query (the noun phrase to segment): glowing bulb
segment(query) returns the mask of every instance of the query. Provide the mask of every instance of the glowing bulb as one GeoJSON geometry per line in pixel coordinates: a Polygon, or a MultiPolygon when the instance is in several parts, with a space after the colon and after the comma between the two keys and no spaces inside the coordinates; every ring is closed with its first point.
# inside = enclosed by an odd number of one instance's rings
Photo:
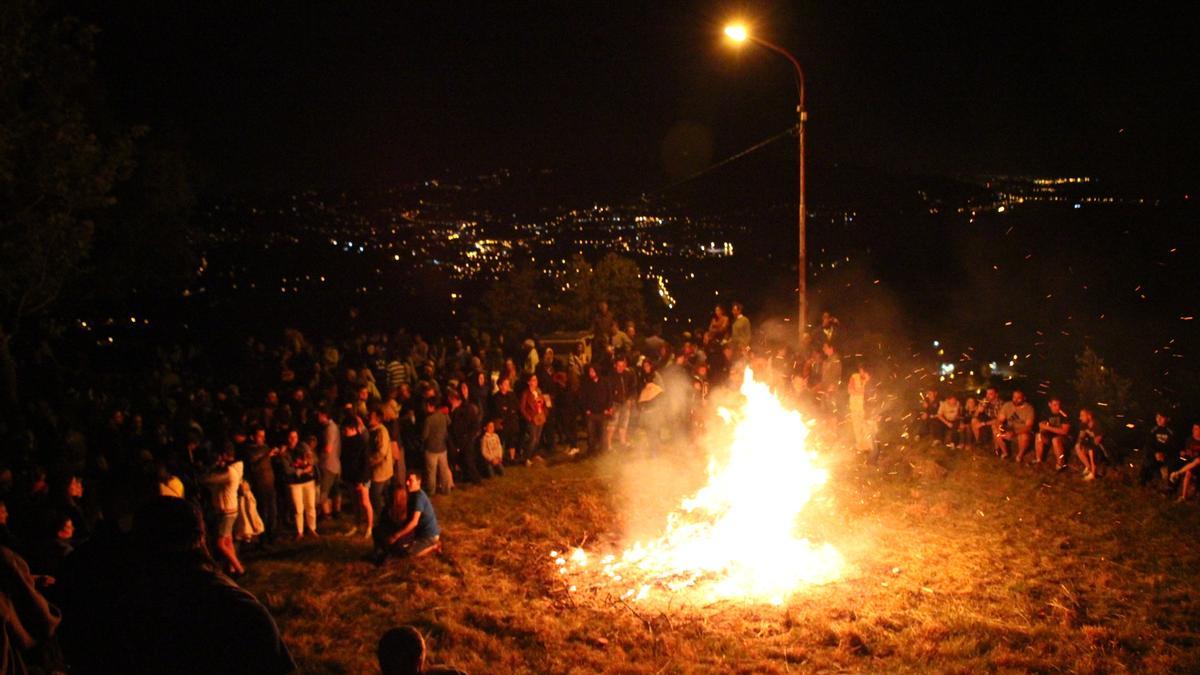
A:
{"type": "Polygon", "coordinates": [[[746,26],[740,23],[738,24],[731,24],[725,27],[724,34],[730,39],[735,42],[744,42],[748,37],[748,32],[746,26]]]}

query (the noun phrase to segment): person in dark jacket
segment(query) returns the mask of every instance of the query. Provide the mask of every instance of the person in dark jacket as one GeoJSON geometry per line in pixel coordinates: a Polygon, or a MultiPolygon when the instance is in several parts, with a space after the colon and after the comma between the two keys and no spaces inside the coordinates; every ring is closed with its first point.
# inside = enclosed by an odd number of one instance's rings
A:
{"type": "Polygon", "coordinates": [[[502,377],[498,383],[498,390],[491,400],[492,408],[489,416],[499,421],[498,430],[506,456],[511,463],[516,461],[517,447],[520,440],[520,399],[512,387],[512,381],[507,377],[502,377]]]}
{"type": "Polygon", "coordinates": [[[251,441],[245,449],[245,465],[246,475],[257,504],[264,527],[264,531],[260,541],[264,544],[272,542],[278,533],[279,521],[274,460],[280,453],[280,449],[269,447],[266,442],[267,431],[259,426],[253,432],[251,441]]]}
{"type": "MultiPolygon", "coordinates": [[[[450,418],[450,438],[454,454],[453,466],[458,466],[460,479],[468,483],[478,483],[482,478],[479,466],[479,453],[478,440],[481,415],[477,407],[469,400],[464,400],[463,396],[451,390],[448,396],[451,409],[450,418]]],[[[463,390],[468,389],[464,383],[463,390]]]]}
{"type": "Polygon", "coordinates": [[[169,497],[155,497],[135,514],[131,536],[99,553],[104,558],[76,571],[83,576],[72,584],[83,593],[75,599],[66,623],[89,617],[120,626],[119,630],[90,631],[86,625],[78,625],[72,640],[64,644],[73,672],[98,673],[248,674],[281,675],[295,672],[296,666],[270,613],[256,598],[219,572],[207,549],[204,524],[197,509],[186,501],[169,497]]]}
{"type": "Polygon", "coordinates": [[[588,452],[593,455],[601,453],[605,450],[608,436],[607,426],[613,414],[613,391],[610,383],[601,379],[595,365],[587,366],[587,374],[581,386],[580,397],[580,404],[587,421],[588,452]]]}

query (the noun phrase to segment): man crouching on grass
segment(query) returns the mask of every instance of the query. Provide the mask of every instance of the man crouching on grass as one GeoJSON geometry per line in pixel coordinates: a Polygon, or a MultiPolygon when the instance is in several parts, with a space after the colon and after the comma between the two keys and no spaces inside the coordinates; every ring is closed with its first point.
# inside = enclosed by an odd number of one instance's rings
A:
{"type": "MultiPolygon", "coordinates": [[[[387,528],[377,541],[374,560],[377,565],[382,565],[389,556],[406,557],[420,557],[441,551],[440,529],[432,504],[427,495],[421,488],[420,474],[415,471],[409,471],[405,485],[407,489],[407,523],[395,522],[380,523],[387,528]]],[[[393,498],[398,500],[401,496],[397,494],[393,498]]],[[[387,516],[386,521],[393,520],[387,516]]]]}

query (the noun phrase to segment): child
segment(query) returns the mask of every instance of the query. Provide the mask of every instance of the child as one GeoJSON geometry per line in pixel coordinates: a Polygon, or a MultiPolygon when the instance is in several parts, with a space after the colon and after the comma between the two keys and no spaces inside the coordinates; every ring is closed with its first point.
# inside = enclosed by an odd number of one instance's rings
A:
{"type": "Polygon", "coordinates": [[[481,441],[481,453],[484,459],[483,473],[486,478],[504,474],[503,463],[503,446],[499,436],[496,432],[496,420],[489,420],[486,424],[481,441]]]}

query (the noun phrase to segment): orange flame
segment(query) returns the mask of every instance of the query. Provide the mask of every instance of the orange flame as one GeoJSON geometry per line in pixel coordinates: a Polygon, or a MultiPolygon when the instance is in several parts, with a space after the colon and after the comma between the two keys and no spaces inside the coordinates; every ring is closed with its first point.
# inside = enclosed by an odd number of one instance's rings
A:
{"type": "Polygon", "coordinates": [[[595,577],[596,585],[619,584],[627,586],[622,598],[640,600],[659,590],[694,592],[709,600],[734,599],[781,604],[785,598],[806,585],[826,583],[839,578],[844,564],[840,554],[829,544],[817,545],[796,534],[796,519],[815,493],[828,481],[828,472],[819,466],[817,454],[805,446],[809,430],[798,412],[789,410],[747,368],[741,392],[746,401],[739,410],[718,409],[723,422],[732,428],[731,441],[722,461],[710,456],[707,484],[669,514],[663,533],[650,542],[636,543],[618,556],[605,556],[594,566],[587,552],[577,548],[568,553],[551,552],[560,574],[578,583],[568,586],[574,592],[582,578],[595,577]]]}

